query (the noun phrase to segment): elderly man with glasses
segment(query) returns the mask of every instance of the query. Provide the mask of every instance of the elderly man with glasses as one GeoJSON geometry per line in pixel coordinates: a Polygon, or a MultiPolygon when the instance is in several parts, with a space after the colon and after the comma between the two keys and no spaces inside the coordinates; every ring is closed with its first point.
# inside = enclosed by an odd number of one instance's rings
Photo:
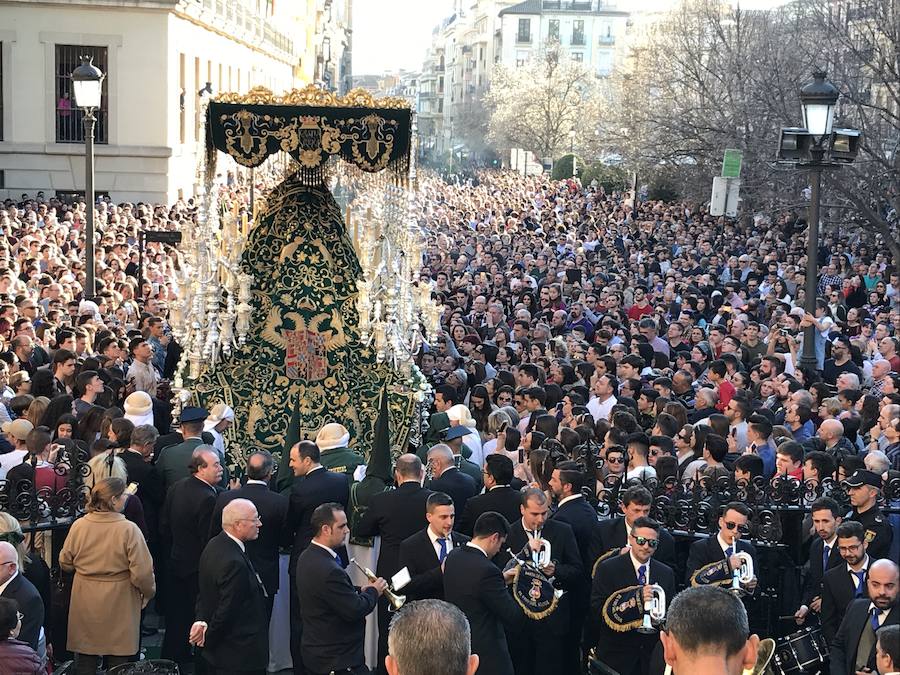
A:
{"type": "Polygon", "coordinates": [[[0,598],[15,600],[23,616],[19,639],[29,644],[33,650],[38,651],[44,618],[44,606],[40,595],[34,585],[26,578],[21,570],[17,550],[10,542],[0,541],[0,598]]]}

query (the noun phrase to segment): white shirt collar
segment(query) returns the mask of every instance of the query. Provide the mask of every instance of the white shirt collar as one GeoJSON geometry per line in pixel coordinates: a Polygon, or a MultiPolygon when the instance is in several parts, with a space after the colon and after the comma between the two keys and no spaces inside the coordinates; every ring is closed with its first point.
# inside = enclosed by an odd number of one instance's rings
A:
{"type": "Polygon", "coordinates": [[[0,584],[0,594],[1,596],[10,583],[17,577],[19,573],[18,569],[13,573],[12,577],[2,584],[0,584]]]}
{"type": "Polygon", "coordinates": [[[581,498],[582,498],[582,495],[578,494],[574,494],[576,495],[571,495],[560,500],[558,507],[560,507],[564,504],[571,501],[581,498]]]}
{"type": "Polygon", "coordinates": [[[717,539],[723,553],[731,546],[733,554],[737,552],[738,548],[736,543],[730,544],[721,537],[721,530],[717,535],[717,539]]]}
{"type": "Polygon", "coordinates": [[[835,543],[837,538],[837,534],[835,533],[830,540],[824,541],[822,546],[826,546],[831,548],[829,549],[833,549],[835,543]]]}
{"type": "MultiPolygon", "coordinates": [[[[427,526],[426,531],[429,538],[436,551],[439,549],[440,545],[437,540],[442,537],[436,534],[427,526]]],[[[453,547],[452,533],[446,537],[446,551],[449,552],[453,547]]]]}
{"type": "Polygon", "coordinates": [[[890,608],[886,610],[882,610],[875,605],[874,602],[870,602],[868,612],[870,616],[873,609],[878,609],[879,624],[883,625],[885,619],[890,612],[890,608]]]}
{"type": "Polygon", "coordinates": [[[226,535],[238,545],[242,552],[246,552],[245,543],[240,540],[228,532],[224,530],[223,531],[226,535]]]}
{"type": "Polygon", "coordinates": [[[650,583],[650,560],[646,563],[642,563],[634,556],[632,551],[629,551],[629,556],[635,571],[636,577],[639,577],[639,569],[641,565],[645,565],[645,583],[650,583]]]}
{"type": "Polygon", "coordinates": [[[467,546],[477,549],[485,555],[485,557],[489,557],[484,549],[483,549],[472,541],[466,543],[467,546]]]}
{"type": "Polygon", "coordinates": [[[860,571],[867,571],[868,566],[870,561],[867,553],[859,570],[854,571],[849,564],[846,564],[847,571],[852,574],[856,574],[860,571]]]}
{"type": "Polygon", "coordinates": [[[337,561],[337,553],[331,548],[319,543],[312,539],[311,543],[325,550],[337,561]]]}
{"type": "Polygon", "coordinates": [[[252,484],[257,484],[259,485],[268,486],[268,485],[265,481],[253,479],[248,479],[246,482],[247,485],[252,484]]]}

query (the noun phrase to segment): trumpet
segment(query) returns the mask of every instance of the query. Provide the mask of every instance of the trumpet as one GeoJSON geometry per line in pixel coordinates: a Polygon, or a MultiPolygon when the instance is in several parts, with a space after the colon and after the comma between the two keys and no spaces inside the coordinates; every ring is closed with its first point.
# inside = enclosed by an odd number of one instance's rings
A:
{"type": "Polygon", "coordinates": [[[541,549],[538,551],[532,551],[527,543],[523,551],[530,555],[531,560],[538,569],[548,566],[552,562],[551,549],[551,543],[546,539],[542,538],[537,540],[541,545],[541,549]]]}
{"type": "Polygon", "coordinates": [[[730,590],[737,595],[744,595],[746,592],[743,587],[751,582],[754,576],[754,569],[752,557],[746,551],[738,551],[735,555],[740,559],[741,563],[739,567],[732,570],[732,582],[730,590]]]}
{"type": "MultiPolygon", "coordinates": [[[[396,594],[389,586],[384,592],[384,594],[390,603],[392,611],[397,611],[406,603],[406,596],[396,594]]],[[[353,565],[371,581],[374,581],[379,577],[367,567],[364,568],[357,563],[354,558],[351,558],[349,563],[353,565]]]]}
{"type": "Polygon", "coordinates": [[[666,597],[664,589],[660,586],[656,584],[652,584],[653,596],[651,601],[644,604],[643,624],[635,630],[641,633],[648,634],[658,632],[658,628],[654,626],[654,623],[658,625],[664,621],[666,616],[666,597]]]}

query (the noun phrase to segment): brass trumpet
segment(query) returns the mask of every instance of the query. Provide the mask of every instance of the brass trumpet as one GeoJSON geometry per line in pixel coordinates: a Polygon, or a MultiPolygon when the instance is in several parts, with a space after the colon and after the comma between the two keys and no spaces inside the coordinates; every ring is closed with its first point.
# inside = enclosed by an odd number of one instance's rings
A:
{"type": "MultiPolygon", "coordinates": [[[[397,611],[403,606],[406,601],[406,596],[396,594],[388,585],[383,594],[388,598],[392,611],[397,611]]],[[[354,558],[351,558],[349,563],[353,565],[371,581],[373,582],[378,578],[377,575],[368,568],[364,568],[357,563],[354,558]]]]}
{"type": "Polygon", "coordinates": [[[746,551],[739,551],[735,554],[741,561],[740,567],[736,568],[732,571],[732,583],[730,590],[740,597],[748,593],[743,587],[751,582],[754,576],[754,569],[752,557],[746,551]]]}

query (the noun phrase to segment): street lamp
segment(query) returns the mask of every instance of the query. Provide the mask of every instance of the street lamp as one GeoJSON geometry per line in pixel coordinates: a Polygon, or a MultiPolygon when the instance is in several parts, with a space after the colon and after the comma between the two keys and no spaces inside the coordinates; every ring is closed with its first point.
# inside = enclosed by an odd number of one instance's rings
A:
{"type": "MultiPolygon", "coordinates": [[[[821,177],[824,169],[839,169],[841,163],[852,163],[857,153],[860,131],[848,129],[833,129],[834,110],[840,95],[836,87],[826,80],[826,72],[817,69],[813,74],[813,80],[800,89],[800,99],[804,123],[804,128],[790,127],[782,128],[777,155],[778,161],[787,162],[808,170],[810,175],[811,200],[809,214],[805,287],[805,312],[814,316],[816,309],[816,299],[821,177]]],[[[814,371],[818,365],[815,350],[815,325],[810,325],[805,329],[800,366],[814,371]]]]}
{"type": "Polygon", "coordinates": [[[76,68],[71,75],[76,105],[84,112],[83,118],[86,162],[85,179],[86,225],[86,244],[85,248],[86,266],[86,280],[83,295],[85,299],[92,300],[96,293],[94,247],[94,151],[93,147],[95,123],[96,123],[95,110],[101,107],[104,73],[92,64],[92,56],[83,56],[81,65],[76,68]]]}
{"type": "Polygon", "coordinates": [[[574,128],[569,131],[570,143],[570,153],[572,157],[572,176],[573,178],[577,176],[577,162],[574,151],[574,144],[576,135],[576,131],[574,128]]]}

